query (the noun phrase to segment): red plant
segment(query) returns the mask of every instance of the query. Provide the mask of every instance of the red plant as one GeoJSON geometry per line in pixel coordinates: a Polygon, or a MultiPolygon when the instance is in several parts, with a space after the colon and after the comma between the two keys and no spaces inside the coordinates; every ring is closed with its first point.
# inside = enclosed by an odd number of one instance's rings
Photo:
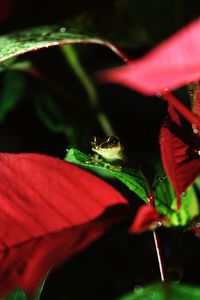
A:
{"type": "Polygon", "coordinates": [[[48,156],[36,154],[0,154],[0,172],[1,176],[0,195],[0,203],[1,207],[0,214],[1,223],[0,240],[0,259],[1,263],[0,274],[0,296],[4,295],[13,289],[20,287],[31,293],[37,287],[48,271],[63,261],[68,259],[76,253],[82,250],[93,241],[101,236],[113,225],[127,218],[130,208],[126,200],[113,188],[93,175],[69,163],[48,156]]]}
{"type": "Polygon", "coordinates": [[[200,145],[198,133],[200,128],[199,107],[199,86],[196,92],[196,97],[193,106],[193,112],[183,105],[177,98],[168,92],[196,80],[200,79],[200,43],[198,38],[200,30],[200,20],[198,19],[165,41],[139,60],[133,61],[127,65],[100,73],[100,80],[104,82],[116,82],[138,91],[147,95],[163,95],[163,98],[169,102],[169,113],[168,120],[165,121],[161,129],[161,136],[160,140],[163,164],[166,172],[173,184],[178,198],[179,205],[180,207],[180,196],[195,179],[200,172],[199,153],[199,149],[200,145]],[[176,110],[186,118],[192,124],[190,129],[186,130],[176,110]],[[196,131],[196,136],[192,130],[192,126],[196,131]]]}

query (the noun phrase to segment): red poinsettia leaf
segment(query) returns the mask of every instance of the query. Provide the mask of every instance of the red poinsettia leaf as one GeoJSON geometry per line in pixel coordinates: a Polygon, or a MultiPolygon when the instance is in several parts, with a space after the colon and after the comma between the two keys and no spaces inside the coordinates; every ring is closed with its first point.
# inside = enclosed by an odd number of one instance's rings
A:
{"type": "Polygon", "coordinates": [[[110,227],[126,218],[130,211],[127,201],[113,188],[95,176],[67,162],[40,154],[0,154],[0,172],[1,176],[0,191],[0,218],[1,222],[0,241],[0,259],[1,263],[0,274],[0,296],[1,296],[18,287],[32,293],[48,271],[64,260],[68,259],[73,255],[87,246],[94,240],[101,236],[110,227]]]}
{"type": "Polygon", "coordinates": [[[161,128],[160,137],[160,142],[162,159],[165,170],[173,185],[175,189],[178,198],[193,182],[200,173],[199,146],[199,138],[194,135],[191,129],[183,125],[179,116],[173,107],[174,106],[169,106],[169,116],[164,122],[161,128]]]}
{"type": "Polygon", "coordinates": [[[200,41],[199,37],[200,27],[200,18],[184,28],[174,35],[156,47],[149,53],[142,58],[131,62],[131,63],[121,67],[106,71],[100,73],[100,80],[104,82],[116,82],[148,95],[154,95],[158,93],[163,93],[163,90],[172,90],[189,83],[200,79],[200,41]]]}
{"type": "Polygon", "coordinates": [[[139,209],[129,230],[130,233],[141,233],[148,230],[153,230],[161,225],[162,221],[164,221],[166,218],[155,210],[155,208],[150,204],[145,204],[147,205],[142,205],[139,209]]]}

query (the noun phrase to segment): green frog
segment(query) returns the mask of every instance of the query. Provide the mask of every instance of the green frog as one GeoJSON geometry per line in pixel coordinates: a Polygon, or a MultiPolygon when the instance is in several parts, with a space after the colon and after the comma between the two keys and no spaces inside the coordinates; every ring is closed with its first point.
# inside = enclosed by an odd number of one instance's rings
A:
{"type": "Polygon", "coordinates": [[[119,139],[117,136],[111,136],[107,137],[104,139],[98,139],[95,135],[91,141],[92,151],[96,153],[93,155],[92,160],[94,162],[102,162],[102,159],[107,162],[105,165],[110,168],[116,170],[121,170],[122,168],[121,164],[113,165],[110,163],[117,162],[125,162],[124,148],[119,139]]]}

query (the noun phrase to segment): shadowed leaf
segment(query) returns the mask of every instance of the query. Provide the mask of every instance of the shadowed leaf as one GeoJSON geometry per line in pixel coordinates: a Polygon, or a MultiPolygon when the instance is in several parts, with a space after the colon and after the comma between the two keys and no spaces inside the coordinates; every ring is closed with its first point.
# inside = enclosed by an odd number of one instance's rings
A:
{"type": "Polygon", "coordinates": [[[11,110],[17,105],[19,101],[20,101],[25,89],[25,80],[24,75],[20,73],[15,71],[7,71],[2,75],[4,75],[3,88],[1,89],[0,100],[0,122],[3,122],[7,114],[11,110]]]}

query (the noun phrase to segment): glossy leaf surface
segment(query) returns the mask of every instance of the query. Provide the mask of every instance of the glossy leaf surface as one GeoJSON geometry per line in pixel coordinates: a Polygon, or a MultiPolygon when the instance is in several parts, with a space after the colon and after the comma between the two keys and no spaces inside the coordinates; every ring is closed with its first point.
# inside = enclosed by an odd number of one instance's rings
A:
{"type": "Polygon", "coordinates": [[[111,226],[127,218],[130,213],[130,208],[126,200],[115,190],[110,186],[93,175],[69,163],[48,156],[37,154],[0,154],[0,163],[1,182],[0,187],[0,217],[1,221],[0,242],[0,259],[1,263],[0,274],[0,296],[4,295],[17,288],[21,288],[29,293],[33,293],[35,288],[41,283],[47,272],[64,260],[68,259],[86,247],[93,241],[104,234],[111,226]]]}
{"type": "MultiPolygon", "coordinates": [[[[161,176],[162,179],[158,181],[157,186],[155,190],[155,206],[159,216],[161,214],[167,217],[168,221],[168,226],[184,226],[196,216],[197,216],[199,212],[199,208],[197,196],[195,191],[193,187],[190,187],[185,194],[181,197],[182,201],[182,205],[178,212],[177,210],[176,201],[176,196],[173,187],[167,178],[163,176],[163,170],[159,171],[159,169],[157,166],[157,177],[161,176]]],[[[65,159],[70,162],[74,163],[85,168],[95,172],[103,177],[108,177],[120,180],[124,184],[139,197],[144,201],[147,202],[149,193],[149,184],[147,180],[143,177],[142,173],[132,170],[134,169],[125,168],[120,171],[113,170],[105,166],[105,162],[99,163],[95,163],[91,161],[91,157],[85,154],[74,148],[72,148],[68,151],[65,159]]],[[[146,219],[144,216],[142,223],[148,222],[148,215],[146,219]]]]}
{"type": "Polygon", "coordinates": [[[40,27],[32,28],[22,31],[17,32],[2,36],[0,36],[0,63],[4,61],[14,57],[31,51],[35,51],[43,48],[47,48],[53,46],[63,45],[68,44],[81,43],[85,44],[89,43],[102,45],[108,47],[120,57],[125,60],[125,58],[121,52],[111,43],[105,40],[98,38],[90,36],[75,33],[66,31],[68,29],[64,27],[52,26],[42,26],[40,27]]]}
{"type": "Polygon", "coordinates": [[[141,172],[131,169],[125,168],[121,170],[115,170],[106,166],[106,162],[104,161],[95,163],[91,161],[91,156],[89,156],[74,148],[71,148],[67,153],[65,160],[96,172],[101,175],[105,177],[107,176],[113,178],[115,178],[122,182],[132,191],[138,196],[146,202],[147,201],[148,189],[148,183],[146,179],[144,177],[141,172]]]}

